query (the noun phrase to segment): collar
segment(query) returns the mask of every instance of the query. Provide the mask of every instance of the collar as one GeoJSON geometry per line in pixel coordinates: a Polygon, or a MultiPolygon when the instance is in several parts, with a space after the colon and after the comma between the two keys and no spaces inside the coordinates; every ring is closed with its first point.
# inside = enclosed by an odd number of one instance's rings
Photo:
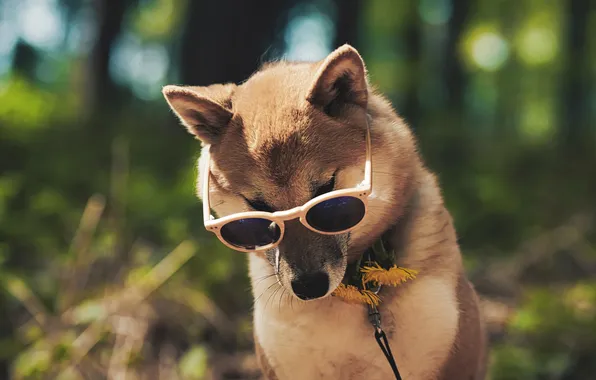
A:
{"type": "Polygon", "coordinates": [[[332,294],[340,298],[349,303],[357,303],[377,306],[382,302],[378,294],[383,286],[397,286],[409,280],[414,280],[419,271],[400,267],[395,264],[395,250],[390,247],[383,235],[370,246],[356,262],[348,265],[345,278],[332,294]]]}

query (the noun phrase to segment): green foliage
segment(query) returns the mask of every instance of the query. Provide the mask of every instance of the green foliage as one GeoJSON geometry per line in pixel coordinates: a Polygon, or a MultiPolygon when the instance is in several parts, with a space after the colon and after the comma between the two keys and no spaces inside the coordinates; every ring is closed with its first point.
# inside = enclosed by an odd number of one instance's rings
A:
{"type": "Polygon", "coordinates": [[[26,79],[18,76],[11,76],[7,82],[0,89],[0,102],[2,106],[0,109],[0,124],[4,133],[11,135],[15,138],[30,136],[35,132],[39,132],[39,128],[44,128],[48,126],[47,122],[56,108],[57,102],[56,96],[48,91],[44,91],[38,88],[32,83],[26,79]]]}
{"type": "Polygon", "coordinates": [[[537,379],[536,375],[539,365],[536,360],[531,349],[505,345],[498,345],[492,348],[491,359],[491,379],[506,380],[528,379],[529,380],[537,379]]]}
{"type": "Polygon", "coordinates": [[[582,352],[590,353],[596,350],[596,292],[596,281],[581,282],[563,289],[532,288],[524,292],[524,301],[508,323],[508,332],[511,343],[494,346],[491,361],[492,380],[560,378],[564,373],[572,373],[582,352]]]}
{"type": "Polygon", "coordinates": [[[146,6],[136,8],[133,14],[132,24],[136,33],[143,38],[150,40],[167,40],[175,32],[178,25],[183,19],[184,5],[186,0],[154,0],[149,2],[148,1],[146,6]]]}
{"type": "Polygon", "coordinates": [[[207,371],[207,360],[208,356],[206,351],[204,347],[198,346],[194,346],[188,351],[180,361],[179,367],[183,378],[191,380],[199,380],[204,379],[207,371]]]}

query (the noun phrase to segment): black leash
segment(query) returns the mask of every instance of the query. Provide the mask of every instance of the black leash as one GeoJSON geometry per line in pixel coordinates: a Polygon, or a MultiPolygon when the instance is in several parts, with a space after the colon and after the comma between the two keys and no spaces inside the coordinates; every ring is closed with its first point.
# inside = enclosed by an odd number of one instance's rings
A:
{"type": "MultiPolygon", "coordinates": [[[[369,303],[369,320],[375,330],[374,336],[378,344],[386,358],[395,376],[396,380],[402,380],[401,376],[391,350],[387,336],[381,327],[381,316],[376,305],[373,303],[369,303]]],[[[368,249],[363,256],[367,255],[367,262],[375,262],[382,258],[386,265],[388,260],[391,265],[395,262],[394,252],[393,250],[387,251],[385,247],[389,245],[382,237],[377,243],[381,244],[368,249]],[[382,257],[377,257],[380,253],[382,257]]],[[[380,293],[381,287],[380,283],[368,288],[368,290],[376,294],[380,293]]],[[[360,268],[360,259],[355,266],[360,268]]],[[[361,281],[360,277],[357,281],[361,281]]]]}
{"type": "Polygon", "coordinates": [[[387,337],[385,333],[381,327],[381,317],[379,311],[375,305],[369,305],[369,319],[371,323],[375,329],[375,338],[380,347],[389,363],[397,380],[402,380],[402,379],[391,351],[387,337]]]}

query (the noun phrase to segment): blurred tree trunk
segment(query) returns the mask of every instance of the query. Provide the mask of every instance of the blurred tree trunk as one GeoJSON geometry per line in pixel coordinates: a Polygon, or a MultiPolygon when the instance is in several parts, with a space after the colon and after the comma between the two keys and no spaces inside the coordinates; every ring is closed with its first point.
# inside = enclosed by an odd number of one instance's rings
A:
{"type": "Polygon", "coordinates": [[[13,62],[14,72],[25,77],[29,79],[35,79],[35,71],[38,63],[40,59],[40,54],[37,50],[27,43],[20,39],[15,46],[14,54],[14,58],[13,62]]]}
{"type": "Polygon", "coordinates": [[[462,114],[464,107],[463,101],[466,87],[466,77],[463,69],[458,47],[459,41],[466,25],[468,17],[470,5],[469,0],[459,0],[451,2],[453,3],[452,15],[449,21],[448,28],[447,46],[446,48],[444,79],[445,77],[446,89],[448,94],[447,105],[452,111],[458,114],[462,114]]]}
{"type": "Polygon", "coordinates": [[[219,0],[215,1],[189,1],[187,23],[182,38],[180,56],[180,79],[186,85],[206,85],[223,82],[240,82],[248,78],[259,66],[265,53],[275,44],[276,34],[284,26],[288,8],[296,1],[264,0],[258,3],[248,1],[219,0]]]}
{"type": "Polygon", "coordinates": [[[567,50],[564,57],[566,63],[561,103],[564,108],[560,114],[562,118],[560,125],[561,129],[562,142],[569,151],[577,151],[578,145],[583,145],[588,129],[588,121],[587,102],[590,82],[585,79],[589,77],[588,69],[587,42],[588,18],[591,0],[569,0],[567,13],[567,50]]]}
{"type": "Polygon", "coordinates": [[[94,4],[97,17],[97,38],[89,56],[87,77],[88,75],[88,85],[86,102],[87,110],[93,113],[106,109],[107,103],[113,104],[117,91],[117,87],[109,73],[109,66],[110,58],[113,46],[117,38],[121,31],[125,12],[130,4],[130,1],[126,0],[115,1],[111,0],[96,0],[94,4]]]}
{"type": "Polygon", "coordinates": [[[407,50],[409,73],[415,79],[411,81],[405,101],[405,105],[403,111],[403,115],[411,128],[415,129],[419,128],[420,114],[419,90],[421,66],[422,36],[421,27],[416,4],[413,1],[411,6],[415,9],[410,10],[411,14],[416,15],[405,28],[404,35],[404,39],[407,50]]]}
{"type": "Polygon", "coordinates": [[[362,0],[333,0],[336,8],[336,17],[335,30],[336,32],[333,49],[347,43],[359,49],[358,43],[360,39],[360,33],[361,17],[363,6],[362,0]]]}
{"type": "Polygon", "coordinates": [[[128,168],[122,161],[121,156],[125,154],[120,150],[114,151],[114,146],[120,147],[119,142],[125,133],[122,122],[122,113],[127,113],[130,103],[124,101],[125,89],[119,87],[110,74],[110,60],[114,50],[114,46],[124,27],[125,15],[130,6],[135,4],[137,0],[94,0],[93,4],[97,25],[97,34],[88,59],[86,68],[87,86],[84,103],[84,116],[89,118],[89,128],[85,133],[92,143],[83,146],[85,150],[79,155],[97,155],[106,159],[97,170],[102,171],[111,171],[109,186],[113,189],[110,193],[107,222],[111,230],[115,232],[113,252],[115,259],[115,271],[124,266],[128,259],[130,245],[125,216],[125,204],[123,199],[126,183],[123,179],[128,173],[128,168]],[[105,163],[111,160],[111,167],[105,163]],[[107,155],[111,150],[112,156],[107,155]]]}

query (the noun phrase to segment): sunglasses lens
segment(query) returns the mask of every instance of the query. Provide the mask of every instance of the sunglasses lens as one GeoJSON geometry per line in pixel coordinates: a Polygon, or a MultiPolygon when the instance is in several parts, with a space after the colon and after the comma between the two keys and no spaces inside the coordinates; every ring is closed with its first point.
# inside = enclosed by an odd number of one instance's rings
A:
{"type": "Polygon", "coordinates": [[[281,230],[278,225],[270,220],[262,218],[247,218],[230,222],[222,226],[220,233],[223,239],[230,244],[237,247],[245,249],[254,249],[268,245],[277,242],[281,235],[281,230]]]}
{"type": "Polygon", "coordinates": [[[353,227],[359,223],[363,218],[365,214],[365,205],[359,198],[347,196],[330,199],[319,203],[309,209],[306,216],[306,220],[311,227],[320,231],[330,233],[343,231],[353,227]]]}

